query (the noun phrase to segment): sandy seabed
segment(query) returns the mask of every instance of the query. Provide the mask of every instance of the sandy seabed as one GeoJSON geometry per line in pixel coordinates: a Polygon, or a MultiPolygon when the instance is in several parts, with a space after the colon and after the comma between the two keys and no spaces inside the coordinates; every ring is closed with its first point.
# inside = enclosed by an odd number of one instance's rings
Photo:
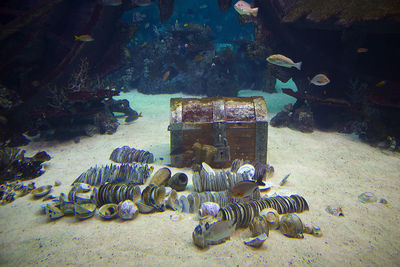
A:
{"type": "MultiPolygon", "coordinates": [[[[244,246],[243,240],[249,236],[249,229],[238,229],[226,243],[201,250],[192,243],[192,231],[198,223],[194,214],[182,214],[178,217],[175,212],[168,210],[162,213],[142,214],[132,221],[111,220],[106,222],[97,216],[81,221],[71,215],[52,221],[41,212],[42,201],[34,199],[28,195],[0,208],[0,264],[10,266],[42,265],[47,266],[81,265],[88,266],[270,266],[301,266],[309,264],[319,266],[396,266],[400,266],[400,154],[387,151],[382,151],[361,142],[354,136],[334,133],[315,132],[308,135],[285,128],[269,128],[268,162],[274,166],[275,174],[269,181],[277,185],[286,174],[291,173],[287,183],[283,187],[275,186],[272,191],[284,189],[296,192],[308,201],[311,210],[298,214],[305,224],[320,226],[324,236],[319,238],[307,234],[304,239],[287,238],[278,231],[271,231],[267,240],[259,250],[244,246]],[[388,201],[387,205],[377,203],[365,204],[359,202],[357,196],[366,191],[373,192],[378,198],[384,198],[388,201]],[[326,205],[342,205],[345,217],[336,217],[325,212],[326,205]]],[[[126,125],[121,117],[120,126],[115,134],[81,138],[81,142],[32,142],[24,148],[29,156],[44,149],[53,158],[45,164],[46,173],[34,180],[37,186],[51,184],[60,179],[62,185],[54,188],[52,195],[69,192],[71,183],[83,172],[92,166],[110,164],[109,156],[114,148],[125,145],[150,151],[156,156],[155,170],[169,164],[169,98],[184,95],[166,95],[146,96],[134,92],[121,97],[131,99],[134,109],[143,112],[143,118],[126,125]]],[[[192,170],[171,168],[173,173],[183,170],[191,178],[192,170]]],[[[189,184],[188,191],[193,189],[189,184]]]]}

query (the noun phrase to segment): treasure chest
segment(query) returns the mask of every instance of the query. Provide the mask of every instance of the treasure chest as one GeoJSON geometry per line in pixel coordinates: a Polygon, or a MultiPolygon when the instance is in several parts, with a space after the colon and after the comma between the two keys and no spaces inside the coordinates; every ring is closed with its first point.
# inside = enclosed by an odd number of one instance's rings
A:
{"type": "Polygon", "coordinates": [[[174,167],[189,167],[196,163],[206,162],[213,167],[220,168],[225,168],[230,166],[232,161],[236,159],[242,159],[265,164],[267,159],[267,143],[268,127],[266,103],[263,97],[211,97],[207,98],[172,98],[170,101],[170,123],[168,129],[170,131],[171,165],[174,167]]]}

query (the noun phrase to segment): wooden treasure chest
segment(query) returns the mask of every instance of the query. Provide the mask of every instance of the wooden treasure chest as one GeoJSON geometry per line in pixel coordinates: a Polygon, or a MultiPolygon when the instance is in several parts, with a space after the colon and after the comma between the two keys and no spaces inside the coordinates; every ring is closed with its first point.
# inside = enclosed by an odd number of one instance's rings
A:
{"type": "Polygon", "coordinates": [[[267,156],[267,143],[268,127],[266,103],[263,97],[220,97],[198,98],[172,98],[170,101],[170,123],[168,129],[170,131],[171,163],[172,167],[189,167],[196,163],[206,162],[213,167],[220,168],[225,168],[230,167],[232,161],[236,159],[242,159],[266,164],[267,156]]]}

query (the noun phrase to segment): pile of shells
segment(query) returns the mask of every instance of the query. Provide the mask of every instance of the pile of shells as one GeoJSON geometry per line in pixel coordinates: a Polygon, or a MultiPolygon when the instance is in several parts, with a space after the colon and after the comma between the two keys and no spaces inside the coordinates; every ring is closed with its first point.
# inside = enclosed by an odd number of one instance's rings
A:
{"type": "Polygon", "coordinates": [[[14,201],[16,199],[14,198],[22,197],[26,195],[36,188],[34,182],[31,182],[25,185],[24,183],[18,180],[16,180],[16,181],[8,183],[7,181],[5,184],[0,184],[0,205],[5,205],[14,201]]]}
{"type": "Polygon", "coordinates": [[[124,147],[114,149],[110,156],[110,160],[111,160],[117,163],[131,163],[135,162],[144,163],[152,163],[154,162],[154,158],[153,154],[147,151],[135,149],[136,148],[131,148],[128,146],[122,146],[124,147]]]}
{"type": "Polygon", "coordinates": [[[131,164],[114,165],[114,164],[99,167],[92,167],[82,174],[76,179],[74,183],[86,183],[90,185],[98,186],[102,185],[106,183],[118,183],[122,182],[128,184],[142,185],[151,174],[152,170],[147,164],[135,163],[131,164]]]}
{"type": "Polygon", "coordinates": [[[268,198],[258,201],[254,201],[246,203],[232,203],[220,209],[218,213],[217,218],[221,220],[232,220],[236,223],[237,227],[248,227],[250,222],[252,221],[255,216],[259,216],[260,211],[266,208],[272,208],[277,210],[279,214],[288,213],[292,213],[294,212],[299,213],[305,210],[308,210],[308,205],[306,201],[303,197],[297,195],[293,195],[289,197],[280,197],[280,196],[268,198]]]}
{"type": "Polygon", "coordinates": [[[228,198],[228,191],[212,192],[208,192],[210,191],[200,193],[194,192],[186,196],[183,195],[179,198],[173,194],[170,194],[168,201],[170,203],[175,203],[174,200],[169,200],[172,198],[176,198],[179,204],[179,208],[172,208],[172,204],[167,207],[187,213],[196,213],[200,208],[202,204],[208,202],[212,202],[217,203],[220,207],[224,207],[231,203],[235,203],[248,201],[249,202],[257,200],[261,200],[260,190],[255,190],[253,194],[247,199],[239,198],[228,198]]]}
{"type": "Polygon", "coordinates": [[[166,197],[166,188],[163,186],[157,186],[153,184],[148,185],[143,191],[141,195],[141,199],[144,204],[153,208],[158,211],[164,211],[165,209],[165,205],[164,201],[166,197]]]}
{"type": "Polygon", "coordinates": [[[108,183],[99,187],[99,189],[95,188],[93,190],[93,195],[92,197],[95,204],[99,207],[105,204],[112,203],[118,204],[122,201],[130,199],[134,202],[138,201],[141,195],[141,191],[139,186],[135,186],[134,184],[116,184],[108,183]]]}
{"type": "Polygon", "coordinates": [[[260,163],[259,162],[255,163],[251,163],[250,161],[241,159],[235,159],[232,163],[231,168],[231,172],[237,173],[240,167],[246,164],[250,164],[254,166],[255,170],[255,173],[253,179],[256,180],[265,180],[272,177],[274,173],[274,169],[272,165],[260,163]]]}
{"type": "Polygon", "coordinates": [[[194,172],[192,179],[195,192],[214,191],[223,191],[233,187],[236,183],[245,179],[242,176],[233,172],[223,170],[219,171],[215,171],[210,167],[207,164],[203,163],[202,168],[200,172],[194,172]]]}

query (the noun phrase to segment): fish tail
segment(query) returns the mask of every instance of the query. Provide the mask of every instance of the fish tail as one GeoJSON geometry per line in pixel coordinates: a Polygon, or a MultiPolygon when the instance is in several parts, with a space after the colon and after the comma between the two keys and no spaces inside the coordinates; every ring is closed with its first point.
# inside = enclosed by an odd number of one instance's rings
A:
{"type": "Polygon", "coordinates": [[[257,17],[258,12],[258,8],[252,8],[251,14],[255,17],[257,17]]]}
{"type": "Polygon", "coordinates": [[[142,113],[141,111],[138,115],[138,117],[142,117],[142,113]]]}
{"type": "Polygon", "coordinates": [[[301,70],[302,62],[297,62],[299,63],[295,63],[295,67],[299,70],[301,70]]]}

